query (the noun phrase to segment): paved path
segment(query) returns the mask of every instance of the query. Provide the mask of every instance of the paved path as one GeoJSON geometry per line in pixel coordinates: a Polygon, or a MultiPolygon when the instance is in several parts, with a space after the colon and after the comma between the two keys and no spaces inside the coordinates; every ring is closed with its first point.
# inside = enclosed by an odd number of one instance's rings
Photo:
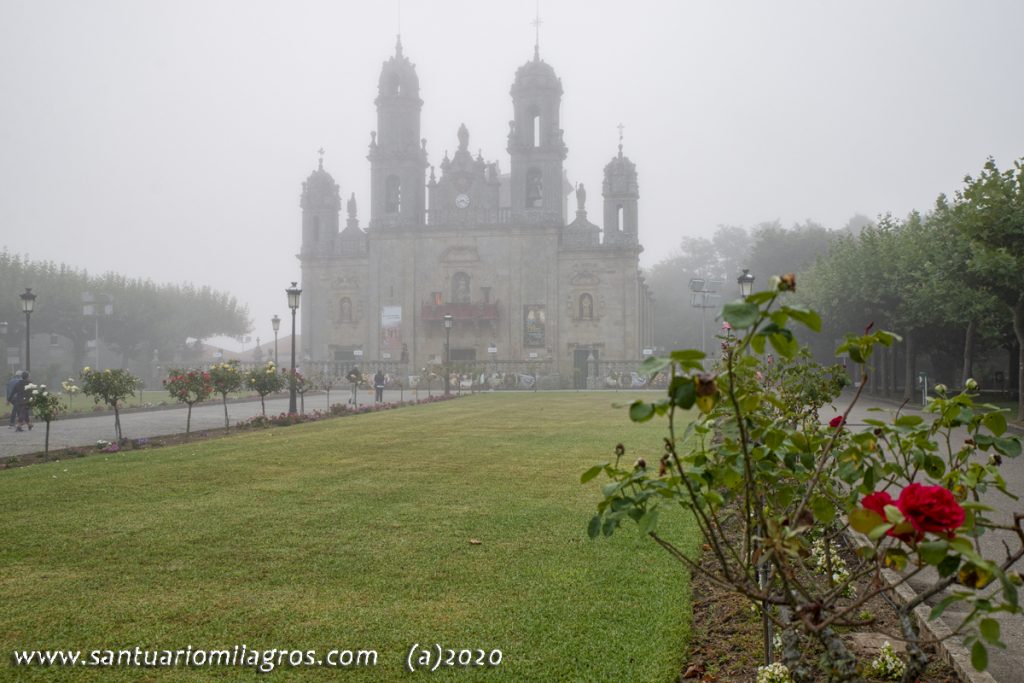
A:
{"type": "MultiPolygon", "coordinates": [[[[1024,680],[1024,647],[1024,615],[999,614],[996,618],[1001,622],[1001,640],[1008,645],[1007,651],[989,647],[989,672],[997,681],[1010,683],[1024,680]]],[[[1024,511],[1024,499],[1015,501],[993,489],[982,497],[982,502],[996,509],[993,518],[1000,523],[1012,523],[1012,513],[1024,511]]],[[[850,416],[850,423],[854,428],[866,418],[883,419],[897,409],[892,403],[862,398],[850,416]],[[870,412],[868,408],[882,408],[886,413],[870,412]]],[[[1024,495],[1024,456],[1014,459],[1004,458],[1000,470],[1009,491],[1024,495]]],[[[990,533],[981,537],[982,552],[984,556],[995,559],[1005,556],[999,535],[990,533]]],[[[915,590],[920,591],[930,586],[938,578],[937,573],[932,570],[921,574],[909,583],[915,590]]],[[[964,603],[959,603],[949,607],[942,618],[951,628],[955,627],[966,614],[964,610],[956,608],[964,603]]],[[[903,408],[904,413],[911,412],[919,414],[927,419],[932,415],[912,406],[903,408]]],[[[954,444],[962,444],[967,432],[961,429],[956,432],[954,444]]],[[[1018,546],[1013,535],[1006,539],[1012,550],[1018,546]]],[[[1024,573],[1024,561],[1018,561],[1014,568],[1024,573]]],[[[941,595],[927,602],[932,606],[941,599],[941,595]]],[[[840,402],[836,407],[847,405],[840,402]]]]}
{"type": "MultiPolygon", "coordinates": [[[[94,416],[61,419],[51,423],[50,448],[57,449],[74,446],[92,446],[99,440],[115,441],[113,413],[94,416]]],[[[183,407],[121,414],[122,434],[127,438],[152,437],[185,432],[187,409],[183,407]]],[[[41,452],[44,448],[45,424],[36,423],[33,430],[20,432],[0,425],[0,458],[28,453],[41,452]]],[[[191,431],[222,430],[224,425],[223,406],[219,400],[201,403],[192,408],[191,431]]],[[[257,400],[228,403],[228,413],[231,424],[261,414],[261,403],[257,400]]],[[[327,406],[327,395],[322,393],[306,395],[305,408],[307,412],[316,409],[324,410],[327,406]]],[[[288,397],[268,399],[266,408],[268,415],[288,412],[288,397]]],[[[407,402],[415,398],[414,392],[408,390],[401,393],[397,391],[385,391],[385,401],[399,401],[402,395],[407,402]]],[[[344,403],[350,398],[350,391],[337,390],[330,393],[331,404],[344,403]]],[[[359,390],[358,405],[372,404],[374,396],[372,390],[359,390]]],[[[427,391],[419,391],[420,398],[427,398],[427,391]]],[[[437,395],[444,392],[435,389],[430,393],[437,395]]]]}

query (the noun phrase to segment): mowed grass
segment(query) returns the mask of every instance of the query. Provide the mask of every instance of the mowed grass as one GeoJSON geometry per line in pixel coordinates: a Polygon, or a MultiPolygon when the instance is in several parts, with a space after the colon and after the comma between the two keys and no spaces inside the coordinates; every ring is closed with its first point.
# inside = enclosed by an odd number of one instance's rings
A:
{"type": "MultiPolygon", "coordinates": [[[[430,680],[567,681],[671,681],[683,663],[690,610],[688,582],[677,563],[629,524],[609,539],[589,540],[586,533],[603,478],[580,486],[579,476],[588,466],[611,459],[615,443],[627,444],[627,457],[657,461],[663,429],[655,424],[634,425],[613,401],[627,402],[628,394],[482,394],[436,404],[252,433],[176,447],[98,456],[0,471],[0,681],[254,680],[252,668],[173,669],[13,668],[11,654],[16,649],[231,649],[235,644],[261,649],[374,649],[380,657],[374,669],[279,668],[266,676],[306,680],[405,680],[405,658],[412,643],[503,651],[503,662],[494,668],[438,670],[430,680]]],[[[693,552],[696,542],[692,521],[682,513],[662,516],[664,529],[693,552]]]]}

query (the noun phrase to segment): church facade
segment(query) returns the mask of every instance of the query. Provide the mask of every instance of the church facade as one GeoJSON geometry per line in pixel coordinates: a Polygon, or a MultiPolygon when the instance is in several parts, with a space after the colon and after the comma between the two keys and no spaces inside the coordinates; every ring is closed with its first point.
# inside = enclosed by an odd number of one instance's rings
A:
{"type": "Polygon", "coordinates": [[[603,170],[603,230],[588,220],[585,188],[577,186],[575,219],[567,221],[564,163],[568,151],[558,122],[563,84],[539,54],[517,70],[511,90],[513,115],[508,132],[509,175],[501,175],[498,165],[470,152],[467,127],[458,128],[458,149],[435,168],[429,165],[425,139],[420,136],[421,101],[417,73],[398,42],[394,55],[382,65],[376,103],[378,124],[369,144],[371,191],[368,224],[360,226],[354,194],[346,201],[346,222],[341,226],[342,199],[339,186],[321,164],[303,184],[300,204],[302,211],[301,271],[302,275],[301,352],[306,365],[324,363],[381,367],[400,376],[445,363],[448,340],[451,364],[536,374],[553,386],[594,386],[597,364],[635,365],[652,340],[652,300],[639,269],[637,167],[619,151],[603,170]]]}

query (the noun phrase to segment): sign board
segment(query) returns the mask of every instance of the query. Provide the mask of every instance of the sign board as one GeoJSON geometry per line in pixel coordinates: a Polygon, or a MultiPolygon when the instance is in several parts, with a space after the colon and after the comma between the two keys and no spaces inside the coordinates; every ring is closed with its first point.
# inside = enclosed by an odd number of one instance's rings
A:
{"type": "Polygon", "coordinates": [[[646,357],[646,356],[650,356],[653,355],[653,349],[647,348],[646,348],[642,350],[642,355],[646,357]]]}
{"type": "Polygon", "coordinates": [[[358,358],[363,356],[363,351],[360,349],[356,349],[353,351],[353,355],[358,358]]]}
{"type": "Polygon", "coordinates": [[[533,359],[538,358],[538,355],[540,355],[536,352],[530,352],[528,355],[529,358],[533,359]]]}
{"type": "Polygon", "coordinates": [[[488,353],[495,354],[496,354],[498,350],[496,346],[489,346],[488,349],[488,353]]]}
{"type": "Polygon", "coordinates": [[[384,359],[389,359],[392,357],[390,353],[386,352],[385,352],[381,354],[383,360],[384,359]]]}

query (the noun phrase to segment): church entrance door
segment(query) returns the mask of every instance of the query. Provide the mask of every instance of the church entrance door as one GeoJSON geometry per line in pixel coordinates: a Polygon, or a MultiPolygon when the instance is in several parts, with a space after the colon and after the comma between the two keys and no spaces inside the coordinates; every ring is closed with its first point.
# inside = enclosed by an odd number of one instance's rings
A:
{"type": "Polygon", "coordinates": [[[588,384],[588,375],[589,365],[588,360],[593,353],[593,359],[597,360],[598,354],[597,350],[583,349],[578,349],[573,351],[574,381],[574,387],[577,389],[586,389],[588,384]]]}

